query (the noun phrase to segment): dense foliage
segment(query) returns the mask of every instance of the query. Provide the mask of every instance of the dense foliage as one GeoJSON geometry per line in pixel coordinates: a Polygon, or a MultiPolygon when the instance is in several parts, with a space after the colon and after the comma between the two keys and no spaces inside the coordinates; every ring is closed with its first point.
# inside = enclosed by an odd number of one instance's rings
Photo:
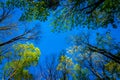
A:
{"type": "Polygon", "coordinates": [[[41,55],[39,48],[34,47],[34,45],[32,44],[28,44],[29,43],[25,44],[18,44],[13,46],[13,50],[12,51],[7,53],[8,55],[9,53],[9,62],[7,62],[4,68],[4,74],[5,78],[12,79],[12,78],[16,80],[28,79],[32,79],[32,76],[29,72],[27,68],[31,67],[29,66],[37,65],[39,59],[40,53],[41,55]]]}
{"type": "Polygon", "coordinates": [[[97,29],[101,27],[103,28],[107,28],[110,25],[112,25],[113,28],[115,28],[119,27],[120,15],[120,1],[118,0],[112,1],[114,0],[94,0],[96,1],[92,0],[65,0],[61,2],[61,8],[56,11],[55,12],[55,19],[53,23],[55,31],[64,30],[70,30],[74,28],[75,27],[84,27],[82,28],[86,27],[90,29],[97,29]]]}

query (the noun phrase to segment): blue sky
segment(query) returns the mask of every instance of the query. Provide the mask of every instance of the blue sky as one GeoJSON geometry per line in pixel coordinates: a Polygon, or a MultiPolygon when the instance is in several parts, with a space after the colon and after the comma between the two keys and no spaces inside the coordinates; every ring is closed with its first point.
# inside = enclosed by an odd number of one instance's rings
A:
{"type": "Polygon", "coordinates": [[[74,34],[77,34],[79,32],[76,30],[70,31],[58,33],[56,31],[55,33],[51,32],[52,28],[50,19],[48,17],[48,20],[44,22],[41,22],[37,21],[32,24],[36,23],[39,24],[40,24],[41,30],[41,37],[39,41],[38,40],[38,44],[35,45],[38,46],[40,48],[42,56],[43,55],[52,54],[53,53],[58,54],[61,50],[66,49],[67,46],[68,48],[68,44],[66,39],[69,35],[70,36],[74,34]]]}

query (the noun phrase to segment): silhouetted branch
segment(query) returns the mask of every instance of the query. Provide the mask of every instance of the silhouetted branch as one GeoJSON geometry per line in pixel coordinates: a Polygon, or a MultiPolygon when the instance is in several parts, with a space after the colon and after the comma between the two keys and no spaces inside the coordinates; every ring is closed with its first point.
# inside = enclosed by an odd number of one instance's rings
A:
{"type": "Polygon", "coordinates": [[[39,31],[37,27],[39,27],[37,26],[35,27],[33,27],[33,28],[26,31],[26,29],[24,33],[17,36],[5,42],[1,43],[0,42],[0,46],[3,46],[14,42],[20,40],[25,40],[36,39],[41,36],[39,36],[40,30],[39,31]]]}
{"type": "Polygon", "coordinates": [[[110,52],[107,51],[103,49],[101,49],[97,47],[93,46],[89,44],[87,44],[89,49],[94,52],[97,52],[107,57],[108,58],[109,58],[114,61],[120,64],[120,57],[114,55],[110,52]]]}

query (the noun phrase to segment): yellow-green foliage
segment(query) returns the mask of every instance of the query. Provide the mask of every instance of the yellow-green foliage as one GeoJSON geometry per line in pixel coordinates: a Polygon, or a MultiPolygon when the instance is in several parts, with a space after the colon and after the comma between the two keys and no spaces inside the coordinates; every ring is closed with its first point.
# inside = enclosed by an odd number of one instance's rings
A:
{"type": "Polygon", "coordinates": [[[74,66],[74,70],[78,70],[81,69],[80,65],[76,64],[74,66]]]}
{"type": "Polygon", "coordinates": [[[39,48],[36,47],[32,44],[27,43],[25,44],[18,44],[13,46],[13,51],[12,53],[10,62],[7,62],[5,68],[4,67],[6,74],[7,72],[6,76],[8,76],[10,78],[14,78],[16,80],[20,79],[20,80],[24,78],[29,78],[32,76],[28,73],[30,72],[24,68],[27,68],[33,65],[35,66],[38,62],[39,58],[39,57],[41,53],[39,49],[39,48]]]}
{"type": "Polygon", "coordinates": [[[26,66],[30,64],[31,64],[31,62],[36,64],[36,63],[38,60],[40,55],[40,51],[39,48],[34,47],[34,45],[32,44],[27,44],[29,43],[25,44],[19,44],[14,46],[16,52],[17,50],[18,54],[21,58],[21,62],[25,63],[23,62],[27,63],[26,66]]]}
{"type": "Polygon", "coordinates": [[[104,66],[106,66],[106,70],[112,73],[113,73],[113,71],[120,73],[120,65],[118,63],[111,61],[104,66]]]}
{"type": "Polygon", "coordinates": [[[62,55],[61,57],[60,55],[60,62],[57,67],[57,70],[66,70],[67,73],[69,73],[69,72],[72,68],[73,67],[73,63],[72,59],[66,56],[62,55]]]}

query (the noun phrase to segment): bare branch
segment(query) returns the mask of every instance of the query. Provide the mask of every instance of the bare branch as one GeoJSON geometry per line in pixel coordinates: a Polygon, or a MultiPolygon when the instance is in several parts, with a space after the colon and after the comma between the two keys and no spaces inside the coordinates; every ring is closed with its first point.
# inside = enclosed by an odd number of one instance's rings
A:
{"type": "Polygon", "coordinates": [[[0,22],[4,21],[7,17],[11,15],[10,12],[11,14],[12,10],[11,8],[6,8],[5,5],[3,5],[2,10],[2,14],[0,16],[0,22]]]}
{"type": "Polygon", "coordinates": [[[8,24],[10,25],[0,26],[0,30],[3,31],[10,30],[14,28],[16,28],[17,24],[8,24]]]}
{"type": "Polygon", "coordinates": [[[3,46],[14,42],[20,40],[25,40],[36,39],[40,37],[39,32],[40,34],[40,29],[39,31],[38,26],[34,27],[33,28],[26,31],[24,33],[17,36],[5,42],[1,43],[0,42],[0,46],[3,46]]]}

